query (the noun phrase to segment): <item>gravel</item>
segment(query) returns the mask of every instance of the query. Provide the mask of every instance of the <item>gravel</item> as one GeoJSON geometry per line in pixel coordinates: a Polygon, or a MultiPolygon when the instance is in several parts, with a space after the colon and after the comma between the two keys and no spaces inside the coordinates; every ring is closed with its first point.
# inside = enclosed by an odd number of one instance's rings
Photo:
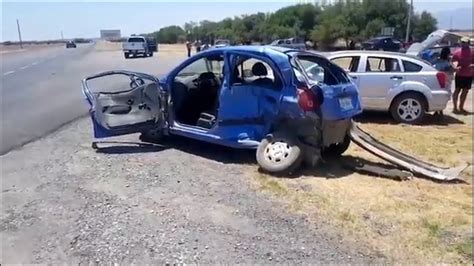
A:
{"type": "Polygon", "coordinates": [[[248,151],[232,150],[179,138],[170,139],[163,145],[139,145],[137,134],[123,137],[99,145],[104,148],[101,153],[91,149],[91,130],[88,119],[81,119],[44,138],[2,156],[2,207],[0,221],[0,235],[2,242],[1,262],[6,263],[201,263],[341,263],[370,262],[377,258],[364,255],[322,226],[314,226],[303,216],[289,213],[275,200],[251,188],[248,173],[256,169],[254,154],[248,151]]]}

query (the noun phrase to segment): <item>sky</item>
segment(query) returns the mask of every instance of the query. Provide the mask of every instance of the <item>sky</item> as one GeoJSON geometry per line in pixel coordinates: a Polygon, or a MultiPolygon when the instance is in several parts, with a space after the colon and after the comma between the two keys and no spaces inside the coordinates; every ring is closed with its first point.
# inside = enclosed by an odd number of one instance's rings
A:
{"type": "MultiPolygon", "coordinates": [[[[2,41],[12,40],[17,42],[18,36],[16,21],[18,19],[20,23],[23,40],[36,40],[59,39],[62,31],[65,38],[75,38],[79,37],[88,38],[98,37],[100,29],[120,29],[123,36],[152,32],[169,25],[182,25],[186,22],[206,20],[216,21],[229,17],[260,12],[272,12],[288,5],[305,2],[312,2],[308,0],[257,0],[251,1],[247,0],[239,1],[232,0],[180,1],[142,1],[138,2],[116,0],[99,2],[87,1],[5,1],[1,0],[2,27],[1,32],[2,41]]],[[[433,13],[443,12],[444,16],[453,17],[454,28],[461,22],[456,17],[456,10],[470,10],[467,14],[472,14],[472,0],[414,0],[415,11],[427,10],[433,13]]],[[[470,21],[472,26],[472,15],[470,21]]]]}

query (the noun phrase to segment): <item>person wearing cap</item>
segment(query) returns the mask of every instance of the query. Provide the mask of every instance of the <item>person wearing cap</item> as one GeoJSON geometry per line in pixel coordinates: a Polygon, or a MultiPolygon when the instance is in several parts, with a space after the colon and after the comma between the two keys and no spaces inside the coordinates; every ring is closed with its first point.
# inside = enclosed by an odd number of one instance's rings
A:
{"type": "Polygon", "coordinates": [[[459,113],[467,114],[467,112],[464,108],[464,106],[468,93],[471,88],[473,75],[473,58],[471,53],[470,44],[470,39],[464,36],[461,40],[461,47],[456,50],[453,55],[452,60],[453,64],[455,68],[455,89],[453,95],[454,113],[459,113]],[[458,97],[459,99],[459,106],[458,103],[458,97]]]}

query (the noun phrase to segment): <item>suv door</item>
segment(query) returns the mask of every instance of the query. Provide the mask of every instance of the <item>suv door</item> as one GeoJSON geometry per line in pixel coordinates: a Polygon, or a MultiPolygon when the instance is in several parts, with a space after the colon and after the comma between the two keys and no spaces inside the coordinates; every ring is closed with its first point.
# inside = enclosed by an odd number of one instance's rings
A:
{"type": "Polygon", "coordinates": [[[142,73],[125,71],[109,71],[85,78],[82,83],[83,87],[82,90],[90,107],[89,113],[92,120],[95,138],[101,138],[143,132],[151,129],[164,128],[166,125],[165,117],[166,95],[159,85],[159,80],[153,76],[142,73]],[[130,88],[126,90],[100,91],[96,92],[91,89],[90,82],[101,84],[102,89],[119,86],[120,76],[126,82],[129,77],[130,83],[126,84],[130,88]],[[105,79],[107,82],[99,83],[105,79]]]}
{"type": "Polygon", "coordinates": [[[400,62],[397,58],[385,56],[363,56],[361,62],[358,77],[360,94],[363,104],[364,109],[379,110],[388,110],[389,108],[387,101],[386,101],[389,91],[399,86],[403,81],[404,76],[400,66],[400,62]]]}

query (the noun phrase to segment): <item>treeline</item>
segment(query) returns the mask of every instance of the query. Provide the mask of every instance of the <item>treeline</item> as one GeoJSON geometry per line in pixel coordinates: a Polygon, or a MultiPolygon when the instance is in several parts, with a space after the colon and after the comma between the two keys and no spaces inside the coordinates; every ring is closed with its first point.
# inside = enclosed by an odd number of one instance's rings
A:
{"type": "MultiPolygon", "coordinates": [[[[380,34],[382,29],[386,27],[393,27],[395,37],[404,40],[408,18],[409,5],[406,0],[342,0],[331,5],[301,4],[285,7],[273,13],[259,13],[228,18],[218,22],[206,21],[185,23],[183,27],[175,25],[162,28],[158,31],[148,34],[158,39],[159,43],[174,43],[198,40],[209,41],[221,38],[228,39],[234,43],[239,43],[251,41],[256,42],[268,43],[275,39],[297,37],[314,42],[321,46],[332,45],[336,40],[361,41],[380,34]]],[[[410,40],[422,40],[430,33],[436,29],[437,20],[429,13],[425,12],[412,14],[410,40]]]]}

